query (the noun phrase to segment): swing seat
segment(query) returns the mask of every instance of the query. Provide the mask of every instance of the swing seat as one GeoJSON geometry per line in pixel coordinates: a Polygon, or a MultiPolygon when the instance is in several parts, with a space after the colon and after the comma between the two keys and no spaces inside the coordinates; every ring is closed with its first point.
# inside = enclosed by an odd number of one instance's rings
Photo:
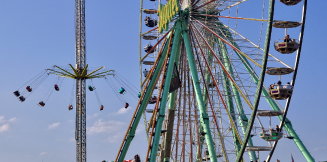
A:
{"type": "Polygon", "coordinates": [[[41,100],[38,104],[42,107],[46,106],[44,105],[46,104],[42,101],[41,100]]]}
{"type": "Polygon", "coordinates": [[[126,90],[122,87],[121,87],[118,92],[121,94],[123,94],[126,90]]]}
{"type": "Polygon", "coordinates": [[[125,108],[126,110],[129,106],[129,103],[125,103],[124,109],[125,108]]]}
{"type": "Polygon", "coordinates": [[[20,96],[20,92],[18,90],[13,92],[16,97],[19,97],[20,96]]]}
{"type": "Polygon", "coordinates": [[[27,86],[26,89],[28,92],[32,92],[32,88],[29,86],[27,86]]]}
{"type": "Polygon", "coordinates": [[[25,101],[25,97],[24,96],[20,96],[19,99],[22,103],[23,102],[25,101]]]}
{"type": "Polygon", "coordinates": [[[68,105],[68,109],[69,111],[73,109],[73,105],[69,104],[71,105],[68,105]]]}
{"type": "Polygon", "coordinates": [[[88,87],[89,91],[94,91],[95,87],[89,86],[88,87]]]}
{"type": "Polygon", "coordinates": [[[59,87],[56,83],[54,86],[54,89],[57,91],[59,91],[59,87]]]}

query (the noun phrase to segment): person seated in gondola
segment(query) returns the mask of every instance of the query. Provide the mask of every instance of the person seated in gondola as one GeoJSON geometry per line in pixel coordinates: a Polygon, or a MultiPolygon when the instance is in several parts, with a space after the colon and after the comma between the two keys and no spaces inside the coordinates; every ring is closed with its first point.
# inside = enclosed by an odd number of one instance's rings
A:
{"type": "Polygon", "coordinates": [[[141,96],[141,92],[138,93],[138,98],[142,97],[141,96]]]}
{"type": "Polygon", "coordinates": [[[148,16],[143,20],[145,21],[145,25],[149,27],[153,27],[157,25],[157,20],[156,19],[152,19],[152,18],[148,16]]]}
{"type": "Polygon", "coordinates": [[[153,104],[157,102],[157,98],[158,97],[154,96],[149,100],[149,104],[153,104]]]}
{"type": "Polygon", "coordinates": [[[126,110],[129,106],[129,103],[126,102],[124,107],[126,110]]]}
{"type": "Polygon", "coordinates": [[[276,125],[276,130],[277,132],[281,132],[281,130],[279,126],[280,125],[276,125]]]}
{"type": "Polygon", "coordinates": [[[57,91],[59,91],[59,87],[56,83],[54,86],[54,89],[57,91]]]}
{"type": "Polygon", "coordinates": [[[42,107],[46,106],[44,105],[46,104],[42,101],[41,100],[38,104],[42,107]]]}
{"type": "Polygon", "coordinates": [[[18,90],[13,92],[16,97],[19,97],[20,96],[20,92],[18,90]]]}
{"type": "Polygon", "coordinates": [[[100,111],[104,110],[104,106],[102,104],[100,107],[100,111]]]}
{"type": "Polygon", "coordinates": [[[282,88],[287,89],[292,89],[293,88],[290,84],[290,82],[287,82],[287,84],[282,86],[284,87],[282,88]]]}
{"type": "Polygon", "coordinates": [[[144,47],[144,51],[147,53],[152,53],[156,50],[152,48],[154,47],[150,44],[149,44],[144,47]]]}
{"type": "Polygon", "coordinates": [[[127,91],[122,87],[121,87],[118,92],[121,94],[123,94],[127,91]]]}
{"type": "Polygon", "coordinates": [[[147,78],[147,76],[149,72],[147,69],[144,69],[143,73],[145,78],[146,76],[147,78]]]}
{"type": "Polygon", "coordinates": [[[287,34],[284,38],[284,42],[291,42],[292,41],[289,35],[287,34]]]}
{"type": "Polygon", "coordinates": [[[275,83],[270,85],[270,89],[274,89],[275,83]]]}
{"type": "Polygon", "coordinates": [[[20,96],[19,99],[22,103],[23,102],[25,101],[25,97],[24,96],[20,96]]]}
{"type": "Polygon", "coordinates": [[[282,88],[282,82],[280,81],[277,82],[277,86],[278,90],[280,88],[282,88]]]}
{"type": "Polygon", "coordinates": [[[29,86],[27,86],[26,89],[28,92],[32,92],[32,88],[29,86]]]}
{"type": "Polygon", "coordinates": [[[73,105],[69,104],[68,106],[68,110],[72,110],[73,109],[73,105]]]}

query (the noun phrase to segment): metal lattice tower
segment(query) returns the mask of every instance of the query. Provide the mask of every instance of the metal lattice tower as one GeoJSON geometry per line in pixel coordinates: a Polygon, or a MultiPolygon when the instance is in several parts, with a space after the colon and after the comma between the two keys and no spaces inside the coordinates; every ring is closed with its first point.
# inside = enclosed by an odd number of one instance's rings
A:
{"type": "MultiPolygon", "coordinates": [[[[86,162],[86,78],[77,78],[76,81],[76,128],[75,133],[76,147],[76,162],[86,162]]],[[[76,68],[78,71],[82,71],[86,64],[86,53],[85,48],[86,44],[85,39],[85,0],[76,0],[75,19],[75,25],[76,29],[75,33],[76,37],[76,68]]]]}

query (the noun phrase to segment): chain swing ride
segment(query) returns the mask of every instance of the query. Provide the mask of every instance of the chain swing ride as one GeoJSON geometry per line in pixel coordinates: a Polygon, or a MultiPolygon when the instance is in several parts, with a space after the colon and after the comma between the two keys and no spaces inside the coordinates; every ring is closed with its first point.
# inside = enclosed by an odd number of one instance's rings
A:
{"type": "MultiPolygon", "coordinates": [[[[76,82],[72,92],[72,96],[75,88],[76,112],[76,127],[75,131],[76,149],[76,162],[87,162],[86,151],[86,90],[94,91],[99,107],[100,111],[104,110],[104,104],[103,106],[97,93],[96,88],[93,84],[92,79],[104,78],[109,87],[116,92],[116,96],[124,105],[124,109],[129,107],[126,94],[135,97],[137,96],[137,89],[125,79],[113,70],[107,70],[103,67],[100,67],[92,71],[86,62],[85,37],[85,0],[75,0],[75,25],[76,47],[76,66],[69,64],[69,68],[65,68],[57,66],[56,65],[51,68],[45,70],[37,75],[27,82],[13,93],[19,101],[24,102],[50,75],[59,77],[58,78],[54,85],[49,90],[49,94],[37,104],[41,107],[45,107],[47,102],[54,91],[59,92],[64,78],[74,79],[76,82]],[[90,80],[89,86],[85,85],[87,80],[90,80]],[[108,76],[112,77],[107,78],[108,76]]],[[[73,110],[74,108],[72,103],[73,99],[71,96],[71,102],[68,106],[68,110],[73,110]]]]}

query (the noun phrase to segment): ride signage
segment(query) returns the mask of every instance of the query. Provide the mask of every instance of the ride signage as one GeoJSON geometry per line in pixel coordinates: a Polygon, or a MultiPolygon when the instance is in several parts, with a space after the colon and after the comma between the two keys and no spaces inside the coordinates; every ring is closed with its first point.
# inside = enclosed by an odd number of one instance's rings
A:
{"type": "Polygon", "coordinates": [[[179,9],[179,7],[178,0],[170,0],[164,5],[160,5],[158,13],[159,13],[159,23],[158,28],[159,32],[161,32],[168,29],[168,26],[173,17],[178,13],[179,9]]]}

